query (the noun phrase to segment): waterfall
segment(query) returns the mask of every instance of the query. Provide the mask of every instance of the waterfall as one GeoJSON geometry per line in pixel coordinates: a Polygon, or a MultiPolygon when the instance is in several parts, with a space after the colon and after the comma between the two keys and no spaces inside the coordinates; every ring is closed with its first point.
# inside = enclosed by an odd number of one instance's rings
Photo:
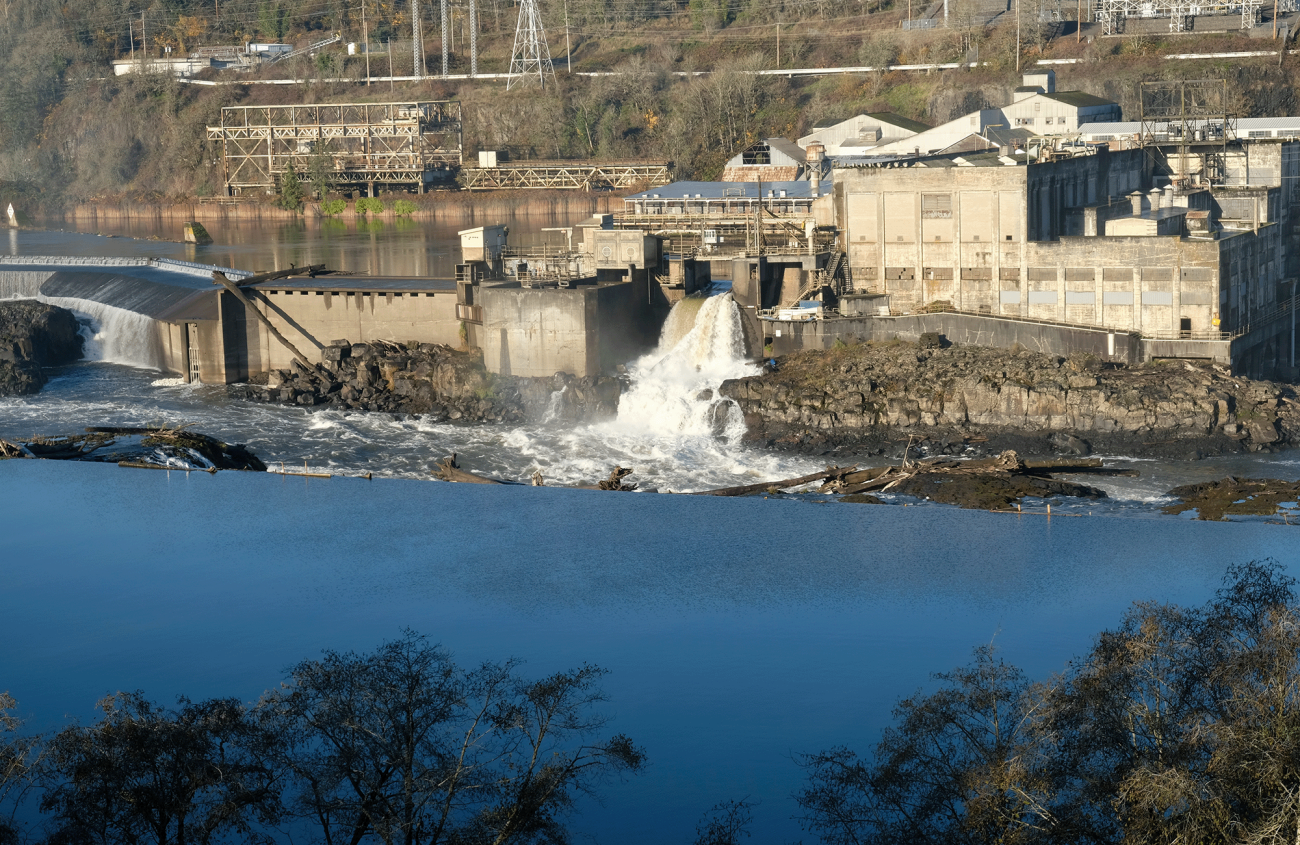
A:
{"type": "Polygon", "coordinates": [[[744,434],[743,418],[734,401],[719,397],[717,390],[724,380],[757,374],[757,368],[746,361],[740,311],[729,292],[706,298],[688,298],[676,304],[666,321],[658,348],[629,366],[632,385],[620,399],[617,426],[624,430],[653,435],[722,436],[732,441],[744,434]]]}
{"type": "Polygon", "coordinates": [[[81,333],[85,340],[84,359],[157,370],[166,370],[166,359],[159,335],[157,322],[146,315],[88,300],[76,298],[38,296],[38,300],[73,311],[83,323],[81,333]]]}

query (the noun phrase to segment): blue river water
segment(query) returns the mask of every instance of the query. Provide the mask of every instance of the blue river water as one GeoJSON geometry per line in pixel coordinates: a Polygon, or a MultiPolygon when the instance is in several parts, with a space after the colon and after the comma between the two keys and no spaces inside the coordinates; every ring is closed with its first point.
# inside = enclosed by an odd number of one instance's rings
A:
{"type": "Polygon", "coordinates": [[[1199,603],[1211,594],[1227,563],[1274,555],[1295,571],[1294,539],[1287,527],[1262,523],[1213,524],[1155,516],[1045,517],[811,501],[613,494],[541,488],[450,485],[403,479],[309,478],[226,472],[214,476],[37,461],[0,461],[0,619],[6,620],[0,686],[12,692],[34,729],[54,729],[72,719],[91,720],[100,695],[139,688],[158,701],[232,694],[250,700],[279,681],[284,668],[325,648],[365,650],[411,626],[445,645],[464,663],[516,655],[537,675],[592,662],[606,668],[611,726],[644,745],[652,765],[644,775],[605,785],[602,802],[586,804],[572,826],[583,842],[644,844],[692,841],[696,819],[712,804],[731,797],[757,801],[753,842],[812,841],[791,818],[800,775],[792,755],[842,743],[868,751],[898,698],[929,684],[929,674],[966,662],[972,647],[994,640],[1007,658],[1038,678],[1061,669],[1136,599],[1199,603]]]}
{"type": "MultiPolygon", "coordinates": [[[[992,641],[1034,678],[1060,670],[1137,599],[1199,604],[1212,593],[1227,564],[1272,555],[1297,572],[1293,528],[1260,519],[1223,525],[1158,514],[1170,486],[1229,474],[1300,478],[1296,455],[1235,457],[1190,463],[1138,462],[1140,479],[1099,479],[1111,500],[1058,505],[1056,518],[972,512],[920,503],[882,507],[827,501],[822,496],[735,499],[433,483],[430,463],[455,451],[475,470],[523,480],[540,467],[551,484],[602,478],[614,463],[637,467],[634,479],[662,490],[689,490],[801,475],[832,459],[766,453],[700,437],[647,433],[645,425],[478,427],[247,403],[222,386],[184,385],[164,374],[98,361],[60,369],[39,396],[0,399],[0,438],[69,433],[91,424],[195,423],[201,431],[251,445],[264,459],[333,472],[329,479],[245,473],[191,474],[42,461],[0,461],[0,689],[12,692],[34,731],[95,719],[94,702],[109,692],[139,689],[157,701],[232,695],[251,700],[280,681],[284,668],[328,648],[369,650],[409,626],[444,644],[462,664],[515,656],[539,676],[590,662],[605,667],[610,725],[645,747],[651,766],[640,776],[604,785],[602,800],[584,803],[572,824],[579,843],[690,843],[700,814],[725,798],[755,801],[753,843],[813,842],[792,819],[801,776],[794,755],[842,744],[869,751],[897,700],[969,658],[972,647],[992,641]]],[[[61,232],[10,232],[10,253],[154,255],[209,261],[252,270],[320,260],[362,272],[437,273],[451,262],[454,226],[335,227],[228,227],[212,248],[61,232]]],[[[536,238],[553,220],[511,223],[536,238]]]]}

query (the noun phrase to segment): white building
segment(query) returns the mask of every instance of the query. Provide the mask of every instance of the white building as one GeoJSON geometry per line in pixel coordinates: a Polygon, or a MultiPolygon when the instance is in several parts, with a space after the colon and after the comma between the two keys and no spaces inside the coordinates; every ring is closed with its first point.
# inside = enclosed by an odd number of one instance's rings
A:
{"type": "Polygon", "coordinates": [[[822,143],[826,155],[832,157],[862,155],[876,147],[912,137],[931,128],[927,125],[892,113],[883,112],[858,115],[847,120],[814,128],[812,132],[798,140],[798,146],[805,148],[814,143],[822,143]]]}
{"type": "Polygon", "coordinates": [[[1121,110],[1117,103],[1079,91],[1056,92],[1054,71],[1024,74],[1024,84],[1015,90],[1012,103],[1004,107],[982,109],[919,133],[890,143],[882,143],[869,151],[873,155],[935,154],[953,149],[972,136],[989,137],[989,130],[1024,130],[1035,135],[1049,136],[1072,135],[1081,131],[1080,127],[1099,122],[1120,120],[1121,110]]]}

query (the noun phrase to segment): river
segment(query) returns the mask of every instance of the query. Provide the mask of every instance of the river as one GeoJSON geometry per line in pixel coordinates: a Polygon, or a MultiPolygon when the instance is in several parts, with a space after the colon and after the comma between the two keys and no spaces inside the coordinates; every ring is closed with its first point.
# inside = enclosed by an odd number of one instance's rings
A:
{"type": "MultiPolygon", "coordinates": [[[[645,746],[651,764],[645,775],[605,785],[602,803],[587,802],[573,824],[580,841],[642,844],[692,841],[696,819],[712,804],[728,798],[756,800],[754,843],[812,841],[791,818],[801,775],[791,756],[841,743],[868,750],[896,702],[991,640],[1034,677],[1059,670],[1135,599],[1199,603],[1211,594],[1227,563],[1274,555],[1296,573],[1293,530],[1261,520],[1219,525],[1160,515],[1153,508],[1172,484],[1229,473],[1300,478],[1300,463],[1290,454],[1188,463],[1138,462],[1141,478],[1103,480],[1114,500],[1062,507],[1052,519],[972,512],[937,506],[879,507],[835,503],[818,496],[730,500],[666,495],[616,495],[554,489],[457,486],[427,481],[428,463],[454,450],[471,466],[523,477],[535,466],[555,480],[597,477],[619,462],[649,486],[675,490],[797,473],[827,460],[761,452],[700,430],[696,406],[678,396],[745,364],[728,356],[725,314],[718,300],[706,326],[698,317],[674,329],[674,342],[638,364],[627,417],[601,427],[471,427],[253,405],[216,386],[184,386],[147,370],[96,361],[66,368],[36,397],[0,400],[0,437],[69,430],[91,422],[194,421],[204,431],[245,442],[272,460],[330,468],[333,479],[144,472],[103,465],[0,461],[0,523],[5,529],[0,616],[7,621],[0,679],[38,729],[94,718],[93,702],[108,691],[138,689],[160,701],[228,694],[250,699],[279,680],[284,667],[326,649],[369,649],[409,626],[446,645],[462,663],[518,655],[538,675],[590,662],[606,667],[612,726],[645,746]]],[[[10,245],[24,254],[156,254],[252,269],[321,259],[347,261],[368,248],[369,232],[322,234],[302,227],[292,238],[279,230],[193,257],[181,245],[50,232],[18,232],[10,245]]],[[[395,273],[450,248],[450,235],[430,226],[417,250],[396,230],[382,235],[376,248],[395,273]]]]}

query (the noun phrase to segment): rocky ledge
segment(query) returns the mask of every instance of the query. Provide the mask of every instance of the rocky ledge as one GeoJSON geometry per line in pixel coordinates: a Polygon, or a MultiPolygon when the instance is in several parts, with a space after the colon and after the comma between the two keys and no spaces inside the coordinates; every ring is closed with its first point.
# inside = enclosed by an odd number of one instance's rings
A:
{"type": "Polygon", "coordinates": [[[927,441],[923,453],[996,452],[1013,448],[1023,454],[1087,454],[1091,451],[1183,458],[1242,451],[1270,451],[1295,445],[1300,434],[1300,407],[1291,386],[1232,377],[1223,366],[1174,360],[1133,367],[1110,365],[1088,355],[1065,358],[1026,351],[946,346],[936,337],[925,344],[894,343],[849,345],[826,351],[804,351],[780,360],[777,372],[725,382],[719,392],[738,403],[744,414],[751,442],[820,454],[837,450],[896,455],[910,441],[927,441]]]}
{"type": "Polygon", "coordinates": [[[32,300],[0,301],[0,396],[33,394],[38,392],[47,382],[43,368],[71,363],[83,357],[83,340],[79,333],[80,326],[75,316],[68,310],[32,300]]]}
{"type": "Polygon", "coordinates": [[[264,384],[247,386],[246,397],[258,401],[337,409],[425,415],[434,419],[467,422],[522,422],[526,420],[592,421],[615,416],[622,383],[613,377],[579,378],[561,372],[550,378],[532,378],[494,375],[485,370],[480,352],[458,350],[442,345],[414,343],[403,345],[381,342],[356,345],[337,340],[323,350],[324,364],[313,371],[295,362],[293,369],[272,371],[264,384]]]}

